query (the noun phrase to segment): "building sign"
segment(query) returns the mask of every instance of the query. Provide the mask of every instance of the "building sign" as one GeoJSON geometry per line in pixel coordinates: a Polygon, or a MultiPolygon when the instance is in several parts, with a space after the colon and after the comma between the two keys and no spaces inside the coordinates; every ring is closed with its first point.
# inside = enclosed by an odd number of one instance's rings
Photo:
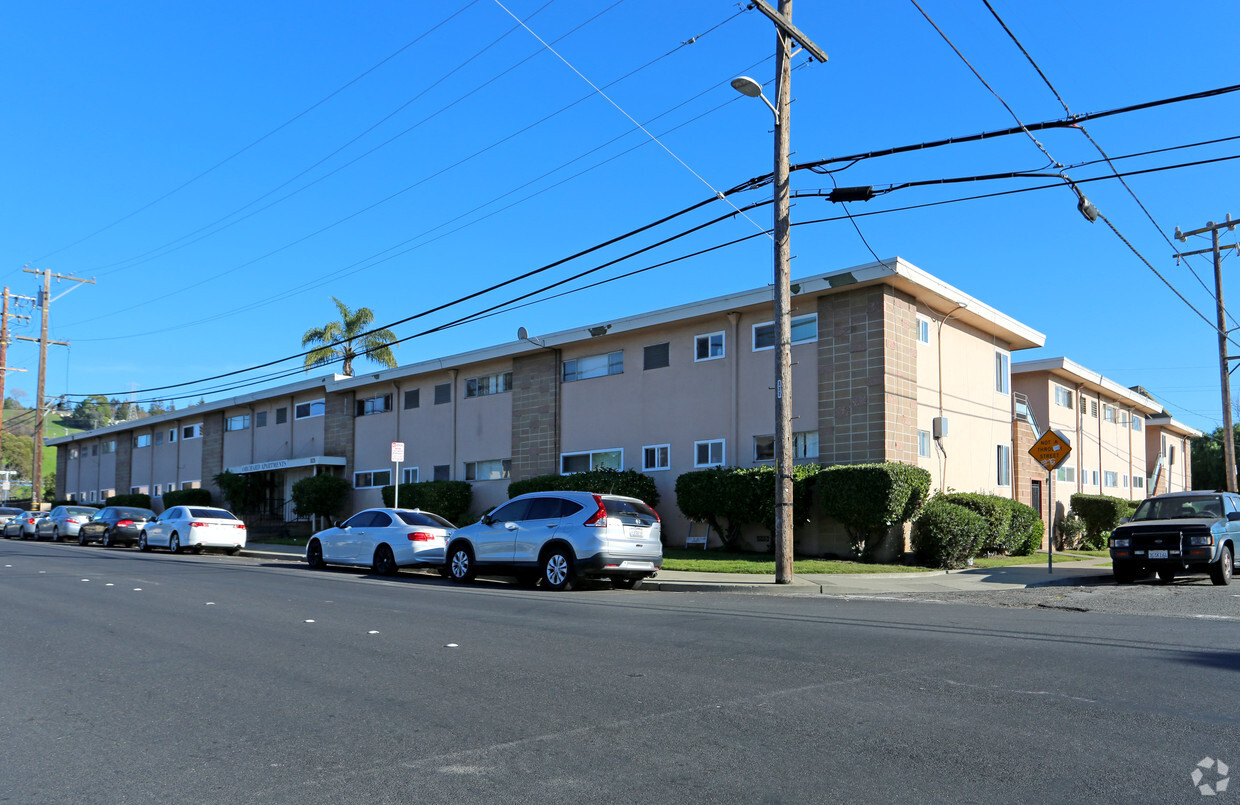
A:
{"type": "Polygon", "coordinates": [[[347,463],[344,457],[324,456],[312,456],[288,459],[282,459],[229,467],[226,471],[238,474],[243,474],[272,471],[316,465],[343,466],[347,463]]]}
{"type": "Polygon", "coordinates": [[[404,461],[405,445],[403,442],[391,442],[391,461],[394,463],[401,463],[404,461]]]}
{"type": "Polygon", "coordinates": [[[1071,447],[1066,437],[1058,431],[1049,428],[1035,443],[1029,450],[1029,454],[1047,471],[1052,471],[1059,467],[1069,456],[1071,452],[1071,447]]]}

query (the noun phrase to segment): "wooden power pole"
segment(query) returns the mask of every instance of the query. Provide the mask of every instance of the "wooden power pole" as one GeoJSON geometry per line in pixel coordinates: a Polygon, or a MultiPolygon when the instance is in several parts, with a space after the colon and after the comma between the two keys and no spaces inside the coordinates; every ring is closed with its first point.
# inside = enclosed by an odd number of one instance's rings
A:
{"type": "Polygon", "coordinates": [[[68,280],[73,282],[94,284],[94,279],[84,279],[52,272],[50,269],[37,269],[25,268],[24,272],[43,275],[44,282],[40,300],[41,314],[40,338],[36,339],[22,336],[17,337],[22,340],[36,341],[40,344],[36,397],[36,413],[32,475],[32,508],[41,503],[43,491],[43,475],[42,462],[45,416],[45,396],[47,345],[50,343],[67,346],[69,342],[48,340],[49,308],[52,301],[50,294],[51,289],[50,284],[53,276],[58,280],[68,280]]]}
{"type": "MultiPolygon", "coordinates": [[[[0,436],[3,432],[3,402],[5,398],[5,381],[8,371],[27,371],[24,369],[12,368],[7,365],[7,348],[9,340],[8,321],[10,317],[28,319],[28,316],[9,313],[9,304],[10,298],[19,298],[34,301],[32,298],[11,294],[7,286],[3,290],[2,308],[0,308],[0,436]]],[[[2,497],[7,498],[7,493],[2,497]]]]}

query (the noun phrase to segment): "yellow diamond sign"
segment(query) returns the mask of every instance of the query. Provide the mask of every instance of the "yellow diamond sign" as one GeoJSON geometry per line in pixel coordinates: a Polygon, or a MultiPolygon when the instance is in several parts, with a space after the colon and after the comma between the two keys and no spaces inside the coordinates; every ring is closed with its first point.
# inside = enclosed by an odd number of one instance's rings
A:
{"type": "Polygon", "coordinates": [[[1048,471],[1058,468],[1069,456],[1071,452],[1071,448],[1067,438],[1059,431],[1048,429],[1035,443],[1029,450],[1029,454],[1048,471]]]}

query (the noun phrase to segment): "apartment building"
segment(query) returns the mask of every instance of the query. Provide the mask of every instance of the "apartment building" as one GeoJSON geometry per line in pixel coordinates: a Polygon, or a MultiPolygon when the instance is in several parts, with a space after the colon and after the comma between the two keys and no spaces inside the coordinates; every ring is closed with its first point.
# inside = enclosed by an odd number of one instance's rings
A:
{"type": "MultiPolygon", "coordinates": [[[[668,542],[682,541],[689,526],[675,508],[674,483],[681,473],[711,466],[771,464],[774,458],[773,336],[771,290],[764,288],[546,334],[425,362],[350,377],[330,375],[58,439],[57,494],[95,502],[115,491],[163,492],[195,485],[213,487],[212,477],[223,470],[260,474],[269,489],[268,509],[291,515],[288,492],[295,480],[317,472],[339,473],[353,482],[353,509],[380,504],[380,488],[396,480],[389,446],[403,441],[406,458],[399,481],[464,480],[473,484],[475,515],[504,500],[511,479],[603,467],[641,470],[657,480],[668,542]]],[[[793,286],[793,406],[796,461],[829,464],[895,460],[925,466],[937,488],[1015,495],[1012,352],[1042,346],[1044,335],[898,258],[797,280],[793,286]]],[[[805,550],[840,548],[841,536],[804,528],[797,536],[805,550]]]]}

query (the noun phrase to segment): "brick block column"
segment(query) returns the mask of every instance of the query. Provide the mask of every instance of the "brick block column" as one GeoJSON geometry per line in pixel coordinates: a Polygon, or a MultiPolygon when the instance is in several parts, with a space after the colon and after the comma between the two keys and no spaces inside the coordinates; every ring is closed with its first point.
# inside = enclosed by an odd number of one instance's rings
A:
{"type": "Polygon", "coordinates": [[[819,423],[820,462],[826,465],[892,461],[917,463],[917,416],[916,307],[913,298],[885,285],[822,296],[818,299],[819,423]]]}
{"type": "Polygon", "coordinates": [[[355,393],[351,391],[328,393],[325,398],[324,453],[329,456],[343,456],[346,461],[343,471],[345,477],[352,481],[354,468],[355,442],[355,393]]]}
{"type": "Polygon", "coordinates": [[[203,414],[202,425],[201,481],[203,488],[209,489],[216,504],[222,506],[227,505],[221,490],[214,481],[214,476],[223,472],[224,422],[224,413],[221,411],[203,414]]]}
{"type": "Polygon", "coordinates": [[[68,444],[57,445],[56,460],[55,498],[59,500],[64,500],[68,498],[68,494],[66,488],[66,482],[68,459],[70,447],[68,444]]]}
{"type": "Polygon", "coordinates": [[[131,432],[126,431],[116,434],[116,442],[115,477],[112,485],[117,494],[129,494],[132,484],[132,470],[133,436],[131,432]]]}
{"type": "Polygon", "coordinates": [[[513,367],[511,461],[511,480],[520,480],[538,475],[558,473],[559,469],[560,435],[559,430],[559,404],[560,384],[558,351],[542,350],[514,358],[513,367]]]}

